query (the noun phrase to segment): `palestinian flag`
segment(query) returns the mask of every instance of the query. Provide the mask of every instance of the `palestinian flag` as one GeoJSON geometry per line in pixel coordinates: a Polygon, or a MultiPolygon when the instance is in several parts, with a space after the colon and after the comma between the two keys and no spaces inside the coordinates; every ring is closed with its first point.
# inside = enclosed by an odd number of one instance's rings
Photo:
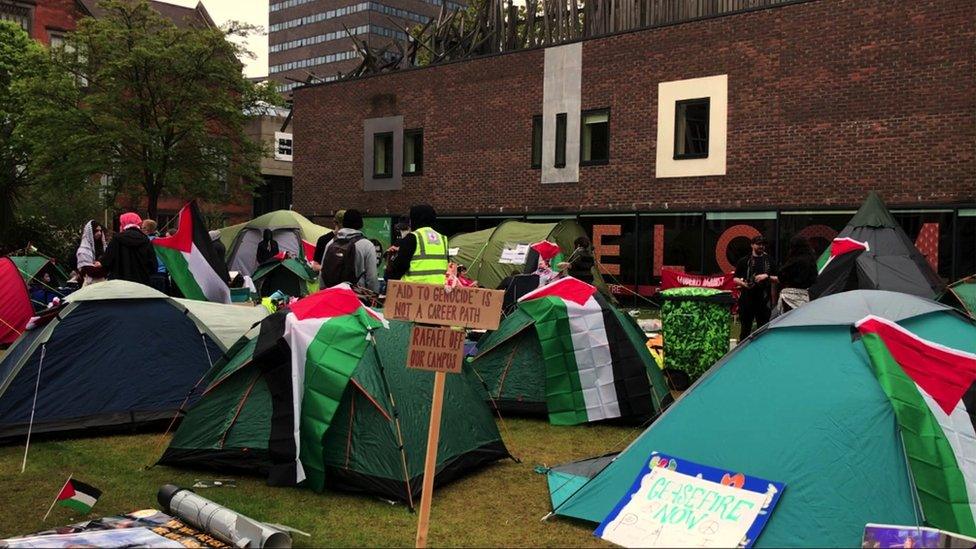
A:
{"type": "Polygon", "coordinates": [[[324,454],[322,441],[352,375],[371,343],[371,331],[389,326],[380,314],[362,305],[348,284],[341,284],[313,294],[292,304],[290,310],[280,311],[262,322],[255,349],[254,360],[269,367],[279,367],[284,363],[290,370],[291,376],[270,376],[288,380],[285,384],[269,385],[273,404],[269,450],[274,466],[268,479],[272,484],[291,485],[304,481],[315,490],[323,490],[325,478],[324,454]]]}
{"type": "Polygon", "coordinates": [[[152,241],[158,256],[164,263],[171,277],[185,297],[190,299],[226,303],[231,303],[230,292],[226,281],[230,278],[224,260],[215,250],[195,200],[184,206],[180,211],[176,233],[169,237],[156,238],[152,241]]]}
{"type": "Polygon", "coordinates": [[[611,308],[593,286],[569,276],[542,287],[524,296],[519,303],[520,308],[534,319],[546,367],[546,397],[550,423],[557,425],[570,425],[624,416],[648,416],[653,412],[650,383],[643,363],[631,344],[627,344],[627,335],[611,308]]]}
{"type": "Polygon", "coordinates": [[[888,320],[873,316],[869,316],[856,323],[876,377],[891,402],[901,432],[908,461],[925,522],[931,526],[969,536],[976,536],[976,355],[927,341],[888,320]]]}
{"type": "Polygon", "coordinates": [[[832,261],[839,256],[854,252],[870,251],[870,247],[868,243],[855,240],[847,237],[835,238],[827,249],[818,260],[818,273],[823,271],[826,266],[832,261]]]}
{"type": "Polygon", "coordinates": [[[79,513],[85,514],[89,512],[97,501],[101,494],[100,490],[80,481],[76,479],[69,478],[66,482],[56,499],[56,503],[74,510],[79,513]]]}

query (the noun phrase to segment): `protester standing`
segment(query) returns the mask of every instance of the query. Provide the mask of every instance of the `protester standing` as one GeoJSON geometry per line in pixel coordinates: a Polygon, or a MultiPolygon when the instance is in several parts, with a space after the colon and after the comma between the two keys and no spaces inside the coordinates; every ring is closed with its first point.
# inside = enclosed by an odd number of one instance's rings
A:
{"type": "Polygon", "coordinates": [[[339,230],[343,228],[343,221],[346,210],[339,210],[334,214],[333,221],[333,230],[324,234],[317,239],[314,253],[310,263],[313,270],[317,272],[321,272],[321,265],[324,255],[326,246],[336,235],[339,230]]]}
{"type": "Polygon", "coordinates": [[[279,245],[273,237],[273,233],[271,229],[264,229],[262,234],[263,236],[262,240],[258,245],[256,253],[256,260],[259,265],[262,264],[276,256],[279,252],[279,245]]]}
{"type": "Polygon", "coordinates": [[[208,234],[210,238],[213,245],[214,250],[217,254],[221,261],[226,265],[226,248],[219,238],[221,234],[219,230],[211,230],[208,234]]]}
{"type": "Polygon", "coordinates": [[[361,286],[375,293],[379,293],[379,283],[377,275],[378,262],[376,248],[372,242],[364,237],[362,232],[363,216],[358,210],[349,209],[344,212],[343,221],[343,228],[337,231],[336,235],[326,246],[321,267],[321,275],[323,287],[329,287],[345,282],[354,287],[361,286]]]}
{"type": "Polygon", "coordinates": [[[80,243],[76,253],[76,269],[82,280],[82,287],[98,282],[105,281],[106,273],[99,262],[105,250],[105,232],[102,226],[94,220],[90,220],[84,226],[80,243]]]}
{"type": "Polygon", "coordinates": [[[568,259],[564,262],[559,263],[557,266],[559,270],[565,272],[570,276],[576,278],[589,284],[593,284],[594,278],[592,273],[592,269],[595,263],[590,240],[586,236],[581,236],[574,240],[574,250],[568,259]]]}
{"type": "Polygon", "coordinates": [[[772,318],[801,306],[809,302],[809,294],[808,290],[816,280],[818,274],[813,250],[806,239],[802,237],[795,237],[791,240],[789,250],[785,261],[779,270],[778,279],[781,289],[777,302],[771,313],[772,318]]]}
{"type": "Polygon", "coordinates": [[[429,205],[424,204],[410,207],[410,225],[412,231],[401,238],[395,259],[389,262],[386,274],[388,279],[444,285],[449,262],[448,249],[448,239],[430,227],[436,222],[436,211],[429,205]]]}
{"type": "Polygon", "coordinates": [[[777,282],[775,262],[766,254],[766,239],[760,235],[751,240],[751,253],[737,262],[734,278],[734,282],[740,290],[738,309],[741,327],[740,336],[740,341],[745,339],[753,330],[752,325],[754,321],[757,329],[769,322],[771,312],[770,305],[772,283],[777,282]]]}
{"type": "Polygon", "coordinates": [[[110,278],[131,281],[151,286],[151,277],[157,270],[157,259],[152,245],[148,237],[142,232],[141,227],[142,220],[138,214],[131,212],[120,215],[120,231],[107,246],[100,265],[105,268],[110,278]]]}
{"type": "MultiPolygon", "coordinates": [[[[156,272],[151,275],[150,286],[165,294],[169,294],[169,278],[167,268],[158,253],[156,254],[157,266],[156,272]]],[[[156,221],[151,219],[144,219],[141,224],[141,229],[151,242],[159,237],[157,229],[158,226],[156,221]]]]}

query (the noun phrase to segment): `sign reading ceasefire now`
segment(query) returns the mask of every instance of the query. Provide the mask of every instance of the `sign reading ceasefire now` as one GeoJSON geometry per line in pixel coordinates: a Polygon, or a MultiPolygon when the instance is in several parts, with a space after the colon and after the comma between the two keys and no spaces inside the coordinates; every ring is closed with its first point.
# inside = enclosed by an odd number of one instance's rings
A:
{"type": "Polygon", "coordinates": [[[391,280],[388,286],[384,314],[390,318],[418,323],[491,330],[497,329],[499,325],[504,292],[499,290],[490,290],[478,288],[455,288],[449,291],[440,285],[413,283],[391,280]]]}

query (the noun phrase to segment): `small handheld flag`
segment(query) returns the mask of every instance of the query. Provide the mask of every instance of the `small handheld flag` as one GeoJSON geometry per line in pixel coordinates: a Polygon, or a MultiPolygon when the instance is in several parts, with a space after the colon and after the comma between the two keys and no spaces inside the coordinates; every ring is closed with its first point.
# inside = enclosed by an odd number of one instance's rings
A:
{"type": "Polygon", "coordinates": [[[55,504],[61,505],[83,514],[88,513],[96,503],[102,492],[94,487],[69,476],[60,492],[46,514],[43,520],[46,520],[55,504]]]}

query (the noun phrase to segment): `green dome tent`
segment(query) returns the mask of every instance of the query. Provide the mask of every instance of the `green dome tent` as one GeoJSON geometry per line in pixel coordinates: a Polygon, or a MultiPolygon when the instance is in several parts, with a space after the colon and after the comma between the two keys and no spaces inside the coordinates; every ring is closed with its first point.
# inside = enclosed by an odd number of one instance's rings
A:
{"type": "Polygon", "coordinates": [[[260,296],[267,297],[279,290],[292,297],[303,297],[314,291],[317,286],[317,278],[314,272],[305,265],[304,261],[292,258],[281,260],[274,260],[266,262],[258,267],[257,271],[251,276],[260,296]]]}
{"type": "Polygon", "coordinates": [[[952,306],[960,310],[970,316],[976,319],[976,275],[971,275],[950,284],[940,300],[941,302],[952,306]]]}
{"type": "Polygon", "coordinates": [[[257,246],[261,240],[265,229],[271,229],[281,252],[290,252],[297,257],[304,255],[302,240],[314,246],[319,237],[329,232],[330,229],[317,225],[295,211],[289,210],[278,210],[260,216],[246,223],[226,227],[220,230],[221,234],[220,240],[228,251],[227,258],[228,270],[237,271],[245,275],[250,275],[256,271],[258,267],[256,256],[257,246]]]}
{"type": "MultiPolygon", "coordinates": [[[[411,324],[393,321],[384,329],[373,312],[362,306],[348,287],[323,290],[266,319],[259,328],[250,332],[211,370],[203,397],[189,411],[159,463],[168,465],[241,471],[267,476],[271,485],[293,485],[304,480],[304,485],[319,491],[326,487],[373,494],[407,502],[415,501],[421,487],[433,378],[433,373],[405,368],[411,324]],[[369,331],[375,336],[375,347],[365,337],[369,331]],[[299,387],[292,379],[305,379],[299,387]],[[307,344],[307,354],[299,348],[307,344]]],[[[438,451],[437,484],[444,484],[488,463],[509,456],[490,411],[480,396],[475,381],[469,373],[447,376],[443,414],[450,419],[443,424],[438,451]]]]}
{"type": "Polygon", "coordinates": [[[609,303],[604,296],[591,287],[570,277],[553,283],[525,296],[514,311],[504,319],[498,329],[484,337],[478,344],[478,353],[469,364],[484,382],[490,397],[502,410],[535,413],[548,413],[551,423],[566,425],[617,417],[645,418],[660,412],[669,393],[663,377],[646,346],[646,338],[633,319],[609,303]],[[594,386],[600,397],[615,400],[619,409],[596,415],[586,385],[594,386]],[[582,307],[563,296],[562,286],[583,285],[594,292],[582,307]]]}
{"type": "Polygon", "coordinates": [[[30,284],[37,278],[45,273],[50,275],[52,282],[46,284],[54,289],[62,286],[68,281],[68,276],[56,263],[53,259],[43,256],[36,256],[9,256],[9,258],[17,267],[23,278],[26,283],[30,284]]]}
{"type": "MultiPolygon", "coordinates": [[[[851,338],[854,324],[871,315],[888,319],[921,338],[968,353],[976,352],[976,324],[947,306],[903,293],[860,290],[823,298],[778,317],[723,358],[620,454],[553,468],[548,476],[555,514],[597,523],[604,519],[645,466],[654,451],[690,461],[785,483],[785,491],[756,545],[760,547],[858,547],[866,523],[918,525],[918,501],[924,506],[927,497],[953,495],[949,489],[935,490],[925,495],[914,490],[906,453],[912,433],[900,428],[895,408],[875,374],[862,338],[851,338]]],[[[964,503],[958,503],[961,514],[969,510],[964,503]]],[[[915,474],[916,485],[926,480],[915,474]]]]}
{"type": "MultiPolygon", "coordinates": [[[[573,251],[575,238],[587,235],[576,220],[568,219],[553,223],[530,223],[507,219],[495,228],[459,234],[449,238],[450,247],[458,249],[454,259],[468,268],[468,276],[477,281],[485,288],[497,288],[506,277],[523,272],[523,264],[501,263],[503,251],[514,248],[519,245],[527,245],[547,239],[559,246],[562,254],[568,257],[573,251]]],[[[593,266],[594,285],[609,296],[609,292],[597,266],[593,266]]]]}

